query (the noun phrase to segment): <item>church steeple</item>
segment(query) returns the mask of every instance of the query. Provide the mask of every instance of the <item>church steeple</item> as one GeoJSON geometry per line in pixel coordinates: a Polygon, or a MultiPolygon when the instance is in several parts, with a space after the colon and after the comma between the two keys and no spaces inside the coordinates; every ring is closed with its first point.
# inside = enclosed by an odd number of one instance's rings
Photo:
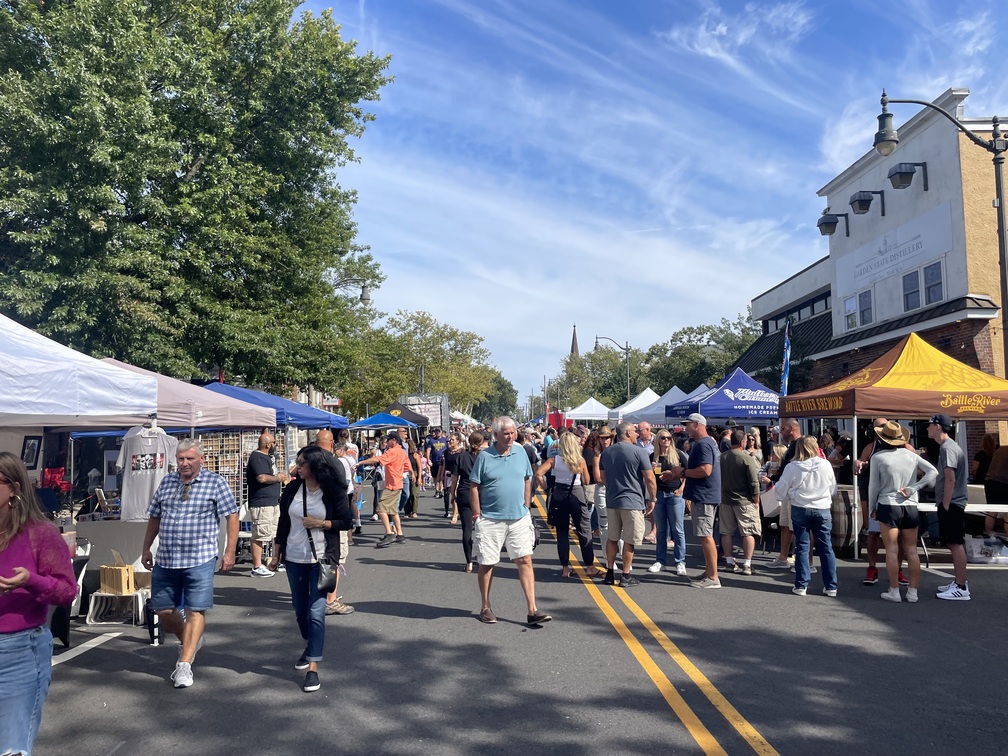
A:
{"type": "Polygon", "coordinates": [[[579,356],[579,349],[578,345],[576,327],[575,323],[573,327],[573,332],[571,346],[570,355],[577,357],[579,356]]]}

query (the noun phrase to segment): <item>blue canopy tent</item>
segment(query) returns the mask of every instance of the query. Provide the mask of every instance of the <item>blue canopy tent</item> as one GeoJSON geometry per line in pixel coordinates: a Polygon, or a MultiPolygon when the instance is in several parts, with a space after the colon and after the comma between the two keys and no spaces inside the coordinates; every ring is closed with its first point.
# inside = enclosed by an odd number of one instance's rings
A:
{"type": "Polygon", "coordinates": [[[665,418],[683,419],[693,413],[699,413],[708,419],[763,420],[769,421],[778,417],[779,395],[775,392],[754,380],[740,368],[736,368],[732,373],[709,390],[700,394],[674,404],[665,407],[665,418]]]}
{"type": "Polygon", "coordinates": [[[203,388],[253,404],[275,410],[277,427],[293,426],[303,429],[312,429],[331,428],[335,429],[348,428],[349,422],[345,417],[257,390],[223,383],[210,383],[203,388]]]}
{"type": "Polygon", "coordinates": [[[418,428],[416,424],[400,417],[395,416],[385,412],[379,412],[372,416],[353,423],[348,427],[352,430],[377,430],[402,427],[413,428],[418,428]]]}

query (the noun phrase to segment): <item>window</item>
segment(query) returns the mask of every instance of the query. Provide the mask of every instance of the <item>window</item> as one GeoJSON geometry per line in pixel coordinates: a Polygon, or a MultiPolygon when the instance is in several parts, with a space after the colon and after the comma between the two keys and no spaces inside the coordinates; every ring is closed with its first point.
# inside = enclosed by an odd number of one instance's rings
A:
{"type": "Polygon", "coordinates": [[[853,330],[857,328],[857,297],[850,297],[844,300],[844,317],[846,330],[853,330]]]}
{"type": "Polygon", "coordinates": [[[804,305],[800,310],[798,316],[798,320],[803,320],[808,318],[812,315],[812,310],[811,305],[804,305]]]}
{"type": "Polygon", "coordinates": [[[921,307],[920,296],[920,279],[918,271],[914,271],[903,276],[903,299],[904,313],[921,307]]]}
{"type": "Polygon", "coordinates": [[[872,306],[872,298],[871,291],[870,290],[859,293],[858,297],[858,306],[861,326],[867,325],[873,323],[872,306]]]}
{"type": "Polygon", "coordinates": [[[813,314],[818,314],[825,311],[827,308],[827,304],[825,299],[817,299],[813,304],[813,314]]]}
{"type": "Polygon", "coordinates": [[[943,300],[942,269],[942,263],[939,261],[924,267],[925,302],[929,305],[943,300]]]}

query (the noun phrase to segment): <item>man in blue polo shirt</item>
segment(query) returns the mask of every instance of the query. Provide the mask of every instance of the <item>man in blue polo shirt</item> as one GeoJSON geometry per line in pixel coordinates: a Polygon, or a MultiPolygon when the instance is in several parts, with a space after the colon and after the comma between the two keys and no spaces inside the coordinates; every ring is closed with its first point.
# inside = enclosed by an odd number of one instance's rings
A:
{"type": "Polygon", "coordinates": [[[536,606],[532,554],[534,546],[534,525],[530,514],[532,469],[524,449],[514,443],[518,433],[515,423],[510,417],[500,417],[491,425],[495,443],[478,455],[469,477],[473,524],[473,553],[478,565],[478,582],[481,598],[480,621],[490,624],[497,622],[490,605],[489,594],[494,567],[500,560],[501,549],[506,546],[509,558],[516,564],[519,579],[527,604],[527,624],[534,626],[551,620],[551,616],[539,612],[536,606]]]}

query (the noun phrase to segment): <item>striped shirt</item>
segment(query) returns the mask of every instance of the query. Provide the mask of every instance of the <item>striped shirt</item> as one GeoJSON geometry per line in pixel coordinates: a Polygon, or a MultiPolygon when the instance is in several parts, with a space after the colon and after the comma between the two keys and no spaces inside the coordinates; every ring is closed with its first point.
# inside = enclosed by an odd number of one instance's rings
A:
{"type": "Polygon", "coordinates": [[[157,565],[169,569],[180,569],[194,567],[216,558],[219,551],[218,541],[221,518],[239,512],[233,494],[224,477],[202,468],[193,480],[184,485],[177,471],[168,474],[162,481],[155,493],[148,510],[148,516],[160,518],[159,544],[156,556],[157,565]]]}

